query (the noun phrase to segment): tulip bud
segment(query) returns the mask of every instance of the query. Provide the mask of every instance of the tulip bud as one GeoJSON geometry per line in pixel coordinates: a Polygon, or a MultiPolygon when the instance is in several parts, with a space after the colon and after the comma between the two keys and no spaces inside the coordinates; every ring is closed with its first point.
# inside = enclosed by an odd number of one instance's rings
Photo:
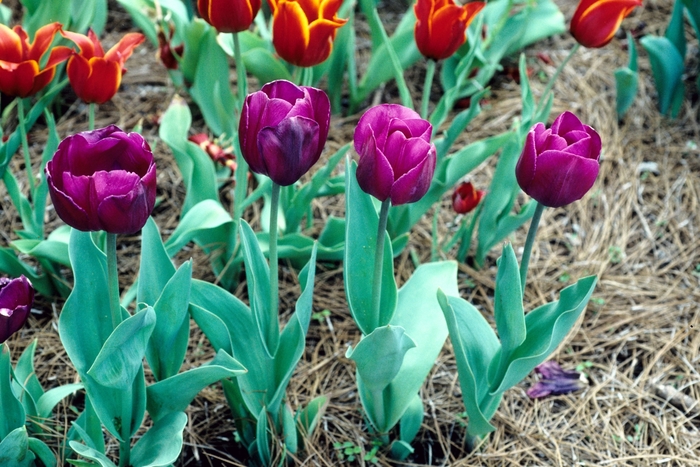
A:
{"type": "Polygon", "coordinates": [[[269,176],[277,185],[286,186],[293,184],[317,162],[325,145],[328,133],[330,120],[330,101],[325,92],[315,88],[295,85],[289,81],[279,80],[264,85],[261,90],[247,96],[241,114],[239,129],[241,152],[253,172],[269,176]]]}
{"type": "Polygon", "coordinates": [[[0,278],[0,343],[4,342],[24,325],[29,315],[33,302],[35,292],[31,282],[23,275],[16,279],[0,278]]]}
{"type": "Polygon", "coordinates": [[[436,147],[430,141],[432,127],[429,122],[420,118],[419,114],[412,110],[397,104],[383,104],[368,109],[360,119],[354,133],[354,147],[360,157],[357,169],[357,180],[361,189],[382,201],[390,198],[393,205],[397,205],[415,202],[424,196],[429,187],[435,170],[436,160],[436,147]]]}
{"type": "Polygon", "coordinates": [[[458,5],[452,0],[418,0],[414,7],[416,18],[414,32],[416,44],[421,54],[430,59],[437,60],[448,58],[456,52],[466,41],[466,29],[479,11],[485,7],[486,3],[482,2],[470,2],[463,5],[458,5]]]}
{"type": "Polygon", "coordinates": [[[585,47],[594,48],[603,47],[611,41],[621,24],[623,19],[629,15],[635,7],[643,5],[641,0],[581,0],[571,20],[570,29],[571,33],[578,42],[585,47]]]}
{"type": "Polygon", "coordinates": [[[576,391],[584,388],[587,382],[586,377],[577,371],[569,370],[563,370],[557,362],[553,361],[547,361],[535,367],[535,371],[542,376],[542,379],[530,388],[526,392],[529,397],[533,399],[546,397],[550,395],[561,395],[576,391]]]}
{"type": "Polygon", "coordinates": [[[47,163],[46,172],[50,195],[57,213],[67,224],[81,231],[92,231],[103,230],[110,233],[132,234],[140,230],[147,220],[155,204],[156,188],[156,168],[149,145],[139,133],[126,133],[112,125],[105,128],[80,133],[68,137],[61,142],[52,160],[47,163]]]}
{"type": "Polygon", "coordinates": [[[261,7],[261,0],[198,0],[197,5],[200,16],[208,23],[220,32],[227,33],[235,33],[244,31],[248,29],[252,23],[261,7]]]}
{"type": "Polygon", "coordinates": [[[567,111],[556,118],[549,130],[541,123],[537,123],[527,134],[525,145],[516,167],[516,178],[523,191],[543,205],[550,207],[560,207],[580,199],[593,185],[598,174],[601,140],[597,132],[589,126],[583,125],[575,115],[567,111]]]}
{"type": "Polygon", "coordinates": [[[459,214],[466,214],[475,209],[482,199],[485,193],[483,190],[476,190],[471,182],[463,182],[454,190],[452,197],[453,209],[459,214]]]}

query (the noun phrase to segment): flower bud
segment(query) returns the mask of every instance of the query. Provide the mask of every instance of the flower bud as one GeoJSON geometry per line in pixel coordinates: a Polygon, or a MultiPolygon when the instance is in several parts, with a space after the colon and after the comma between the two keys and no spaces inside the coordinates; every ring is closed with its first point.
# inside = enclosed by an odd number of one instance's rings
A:
{"type": "Polygon", "coordinates": [[[23,275],[16,279],[0,278],[0,343],[4,342],[24,325],[29,315],[33,302],[35,292],[31,282],[23,275]]]}
{"type": "Polygon", "coordinates": [[[464,182],[457,186],[457,187],[453,193],[452,198],[453,210],[459,214],[467,214],[476,208],[481,201],[485,193],[483,190],[476,190],[471,182],[464,182]]]}
{"type": "Polygon", "coordinates": [[[112,125],[105,128],[80,133],[68,137],[61,142],[52,160],[47,163],[46,172],[50,195],[57,213],[67,224],[81,231],[92,231],[103,230],[110,233],[132,234],[140,230],[147,220],[155,204],[156,188],[156,168],[149,145],[139,133],[126,133],[112,125]]]}
{"type": "Polygon", "coordinates": [[[253,172],[269,176],[273,182],[282,186],[292,185],[317,162],[325,145],[328,133],[330,120],[330,101],[325,92],[315,88],[295,85],[289,81],[279,80],[264,85],[261,90],[247,96],[242,111],[239,126],[239,133],[241,152],[253,172]]]}
{"type": "Polygon", "coordinates": [[[570,29],[571,33],[578,42],[585,47],[594,48],[603,47],[611,41],[621,24],[623,19],[630,14],[635,7],[643,5],[641,0],[581,0],[571,20],[570,29]]]}
{"type": "Polygon", "coordinates": [[[430,141],[432,127],[429,122],[420,118],[419,114],[412,110],[397,104],[383,104],[368,109],[360,119],[354,133],[354,147],[360,157],[357,169],[357,180],[361,189],[382,201],[390,198],[393,205],[397,205],[415,202],[425,195],[430,185],[435,170],[436,160],[436,147],[430,141]]]}
{"type": "Polygon", "coordinates": [[[261,7],[261,0],[198,0],[197,5],[201,17],[220,32],[227,33],[235,33],[244,31],[248,29],[252,23],[261,7]]]}
{"type": "Polygon", "coordinates": [[[418,0],[414,6],[416,21],[414,32],[416,44],[421,54],[430,59],[437,60],[448,58],[456,52],[466,41],[466,29],[479,11],[485,7],[486,2],[470,2],[459,6],[452,0],[418,0]]]}
{"type": "Polygon", "coordinates": [[[524,148],[516,166],[516,178],[523,191],[543,205],[550,207],[564,206],[582,198],[592,187],[598,174],[601,140],[597,132],[589,126],[582,124],[575,115],[567,111],[556,118],[549,130],[541,123],[537,123],[527,134],[524,148]]]}

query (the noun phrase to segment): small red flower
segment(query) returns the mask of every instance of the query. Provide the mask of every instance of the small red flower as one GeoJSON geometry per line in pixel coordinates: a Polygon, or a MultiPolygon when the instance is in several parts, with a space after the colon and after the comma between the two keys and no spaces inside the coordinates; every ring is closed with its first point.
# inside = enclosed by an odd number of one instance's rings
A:
{"type": "Polygon", "coordinates": [[[482,199],[486,191],[476,190],[471,182],[464,182],[457,186],[452,196],[453,209],[460,214],[467,214],[476,208],[482,199]]]}
{"type": "Polygon", "coordinates": [[[233,173],[237,167],[235,155],[230,148],[226,150],[210,140],[207,134],[203,133],[198,133],[188,138],[188,140],[196,144],[202,148],[213,161],[221,164],[229,168],[233,173]]]}
{"type": "Polygon", "coordinates": [[[578,42],[585,47],[592,48],[601,48],[610,42],[623,21],[632,11],[635,7],[643,5],[641,0],[581,0],[572,18],[570,28],[571,33],[578,42]]]}
{"type": "Polygon", "coordinates": [[[158,31],[157,37],[158,37],[159,48],[157,53],[157,57],[166,68],[170,70],[177,70],[179,67],[178,57],[182,57],[184,50],[184,44],[180,44],[174,47],[171,45],[174,32],[172,24],[170,28],[170,33],[168,37],[166,37],[165,33],[162,29],[158,31]]]}
{"type": "Polygon", "coordinates": [[[457,6],[453,0],[418,0],[413,8],[417,19],[414,31],[415,39],[418,49],[425,57],[435,60],[448,58],[458,50],[466,41],[466,29],[479,11],[487,4],[483,2],[472,2],[457,6]]]}

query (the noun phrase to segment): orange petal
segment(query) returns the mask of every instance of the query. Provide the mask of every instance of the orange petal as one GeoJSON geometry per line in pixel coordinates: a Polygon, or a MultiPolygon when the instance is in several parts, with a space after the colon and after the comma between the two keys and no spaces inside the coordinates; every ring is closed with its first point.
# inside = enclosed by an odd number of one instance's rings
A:
{"type": "Polygon", "coordinates": [[[27,58],[39,62],[41,58],[48,50],[53,40],[55,35],[62,27],[61,23],[55,22],[41,27],[37,31],[33,42],[29,47],[27,58]]]}
{"type": "Polygon", "coordinates": [[[145,36],[140,33],[127,33],[124,37],[107,52],[104,57],[107,61],[118,62],[122,69],[125,61],[132,55],[134,48],[140,44],[145,40],[145,36]]]}
{"type": "Polygon", "coordinates": [[[73,50],[68,47],[62,46],[57,46],[52,49],[48,60],[44,68],[45,69],[51,68],[66,60],[74,53],[73,50]]]}
{"type": "Polygon", "coordinates": [[[81,97],[87,103],[93,102],[98,104],[102,104],[112,98],[116,93],[120,85],[122,73],[119,63],[96,57],[90,60],[91,73],[86,82],[81,97]]]}
{"type": "Polygon", "coordinates": [[[74,42],[77,45],[80,51],[80,55],[86,59],[89,59],[95,56],[95,52],[93,42],[85,35],[69,31],[61,31],[62,36],[74,42]]]}
{"type": "Polygon", "coordinates": [[[333,41],[335,37],[337,29],[342,26],[345,22],[339,23],[334,21],[324,20],[317,20],[311,24],[310,30],[309,43],[302,62],[299,66],[314,66],[323,62],[328,58],[332,50],[333,41]]]}
{"type": "Polygon", "coordinates": [[[35,77],[34,82],[30,91],[29,95],[33,95],[39,92],[51,82],[54,77],[55,73],[55,66],[50,68],[46,68],[35,77]]]}
{"type": "Polygon", "coordinates": [[[92,42],[95,52],[94,52],[96,57],[104,57],[105,53],[103,48],[98,38],[92,29],[93,28],[89,28],[87,38],[92,42]]]}
{"type": "Polygon", "coordinates": [[[11,29],[3,24],[0,24],[0,60],[5,60],[3,61],[18,63],[22,61],[22,44],[19,36],[11,29]]]}
{"type": "Polygon", "coordinates": [[[283,1],[278,4],[278,8],[273,20],[273,44],[277,53],[285,60],[292,64],[300,66],[303,61],[305,52],[309,42],[309,23],[301,7],[298,3],[289,1],[283,1]]]}
{"type": "Polygon", "coordinates": [[[0,62],[0,90],[9,95],[15,97],[26,97],[31,95],[32,88],[35,78],[39,72],[39,65],[34,61],[26,61],[17,64],[4,62],[0,62]]]}

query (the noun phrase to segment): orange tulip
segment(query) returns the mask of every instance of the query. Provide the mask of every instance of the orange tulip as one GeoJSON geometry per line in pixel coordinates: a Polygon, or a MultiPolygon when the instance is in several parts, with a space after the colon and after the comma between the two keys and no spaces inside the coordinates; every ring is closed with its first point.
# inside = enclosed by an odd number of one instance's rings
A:
{"type": "Polygon", "coordinates": [[[244,31],[248,29],[252,23],[261,7],[261,0],[198,0],[197,5],[201,17],[220,32],[233,33],[244,31]]]}
{"type": "Polygon", "coordinates": [[[42,69],[40,65],[41,59],[49,49],[55,35],[62,27],[61,23],[56,22],[42,27],[37,31],[33,42],[29,43],[28,36],[25,30],[18,25],[12,29],[0,23],[0,91],[10,96],[24,98],[35,94],[45,87],[54,78],[56,66],[68,58],[72,52],[70,48],[60,46],[52,48],[48,60],[42,69]]]}
{"type": "Polygon", "coordinates": [[[623,19],[630,14],[635,7],[643,5],[641,0],[581,0],[572,18],[570,28],[571,33],[578,42],[585,47],[594,48],[602,47],[610,42],[620,26],[623,19]]]}
{"type": "Polygon", "coordinates": [[[448,58],[458,50],[466,41],[466,30],[475,16],[486,4],[482,2],[473,2],[460,6],[455,4],[453,0],[417,0],[414,10],[417,21],[414,30],[415,39],[418,49],[425,57],[435,60],[448,58]]]}
{"type": "Polygon", "coordinates": [[[105,53],[100,42],[92,30],[88,30],[88,36],[72,32],[62,31],[62,35],[75,43],[80,48],[80,53],[73,53],[68,62],[67,69],[68,78],[74,91],[84,102],[100,104],[107,102],[116,94],[121,82],[122,74],[127,71],[123,64],[131,56],[133,49],[145,40],[145,35],[138,33],[128,33],[115,45],[105,53]]]}
{"type": "Polygon", "coordinates": [[[304,67],[310,67],[321,63],[329,57],[337,30],[348,21],[335,16],[343,0],[269,0],[273,13],[273,44],[278,54],[285,60],[294,65],[304,67]]]}

